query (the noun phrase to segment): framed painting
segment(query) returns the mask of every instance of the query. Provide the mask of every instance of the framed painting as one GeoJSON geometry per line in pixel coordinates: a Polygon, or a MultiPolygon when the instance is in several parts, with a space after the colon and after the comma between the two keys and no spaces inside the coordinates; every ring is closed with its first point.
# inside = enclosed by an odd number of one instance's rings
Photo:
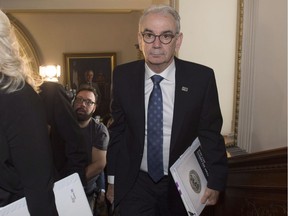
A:
{"type": "Polygon", "coordinates": [[[65,73],[64,81],[66,85],[70,88],[77,91],[82,85],[90,85],[96,89],[100,95],[100,100],[96,110],[95,115],[100,115],[101,119],[102,118],[109,114],[109,108],[111,96],[111,84],[113,75],[112,73],[116,64],[116,53],[64,53],[64,75],[65,73]]]}

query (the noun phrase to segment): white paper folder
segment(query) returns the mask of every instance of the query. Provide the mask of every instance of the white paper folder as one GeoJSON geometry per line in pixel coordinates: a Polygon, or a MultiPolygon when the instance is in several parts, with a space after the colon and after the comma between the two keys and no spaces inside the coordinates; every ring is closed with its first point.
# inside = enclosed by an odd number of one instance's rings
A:
{"type": "Polygon", "coordinates": [[[199,216],[206,204],[201,204],[201,199],[204,193],[207,186],[207,182],[208,172],[205,165],[205,160],[202,154],[200,146],[200,142],[198,138],[196,138],[191,145],[180,157],[170,168],[170,170],[183,202],[189,216],[199,216]]]}
{"type": "MultiPolygon", "coordinates": [[[[92,212],[89,205],[81,182],[78,174],[75,173],[67,177],[56,182],[54,186],[54,190],[56,205],[59,215],[60,216],[92,216],[92,212]]],[[[0,216],[30,216],[27,208],[26,199],[22,198],[4,207],[0,208],[0,216]]]]}

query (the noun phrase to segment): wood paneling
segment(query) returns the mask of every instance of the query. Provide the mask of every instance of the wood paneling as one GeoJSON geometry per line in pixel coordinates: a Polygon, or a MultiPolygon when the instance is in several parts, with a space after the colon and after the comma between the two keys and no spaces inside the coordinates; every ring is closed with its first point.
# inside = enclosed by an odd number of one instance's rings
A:
{"type": "Polygon", "coordinates": [[[201,215],[228,216],[287,216],[287,147],[255,153],[229,158],[229,173],[226,191],[221,196],[218,204],[215,206],[213,211],[206,209],[208,210],[201,215]]]}

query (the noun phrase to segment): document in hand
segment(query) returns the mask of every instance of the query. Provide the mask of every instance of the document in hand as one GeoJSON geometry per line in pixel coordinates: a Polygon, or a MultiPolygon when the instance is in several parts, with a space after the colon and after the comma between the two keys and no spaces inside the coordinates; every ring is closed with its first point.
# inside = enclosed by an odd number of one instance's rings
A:
{"type": "Polygon", "coordinates": [[[207,184],[208,171],[207,171],[204,157],[201,151],[200,142],[198,138],[196,138],[191,145],[180,157],[170,168],[170,170],[183,202],[189,216],[199,216],[206,204],[201,204],[201,198],[205,191],[207,184]]]}
{"type": "MultiPolygon", "coordinates": [[[[78,174],[75,173],[67,177],[56,182],[54,186],[54,191],[56,202],[57,209],[60,216],[92,216],[92,212],[89,205],[81,182],[78,174]]],[[[22,198],[0,209],[0,216],[30,216],[27,208],[26,199],[22,198]]]]}

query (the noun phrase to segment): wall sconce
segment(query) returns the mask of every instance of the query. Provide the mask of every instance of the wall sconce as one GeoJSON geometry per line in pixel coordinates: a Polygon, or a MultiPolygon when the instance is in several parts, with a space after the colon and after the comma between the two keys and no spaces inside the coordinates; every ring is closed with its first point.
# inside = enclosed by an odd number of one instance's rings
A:
{"type": "Polygon", "coordinates": [[[54,82],[58,82],[58,76],[59,78],[61,73],[61,69],[60,65],[42,65],[44,66],[40,66],[39,69],[40,76],[46,81],[54,82]]]}

